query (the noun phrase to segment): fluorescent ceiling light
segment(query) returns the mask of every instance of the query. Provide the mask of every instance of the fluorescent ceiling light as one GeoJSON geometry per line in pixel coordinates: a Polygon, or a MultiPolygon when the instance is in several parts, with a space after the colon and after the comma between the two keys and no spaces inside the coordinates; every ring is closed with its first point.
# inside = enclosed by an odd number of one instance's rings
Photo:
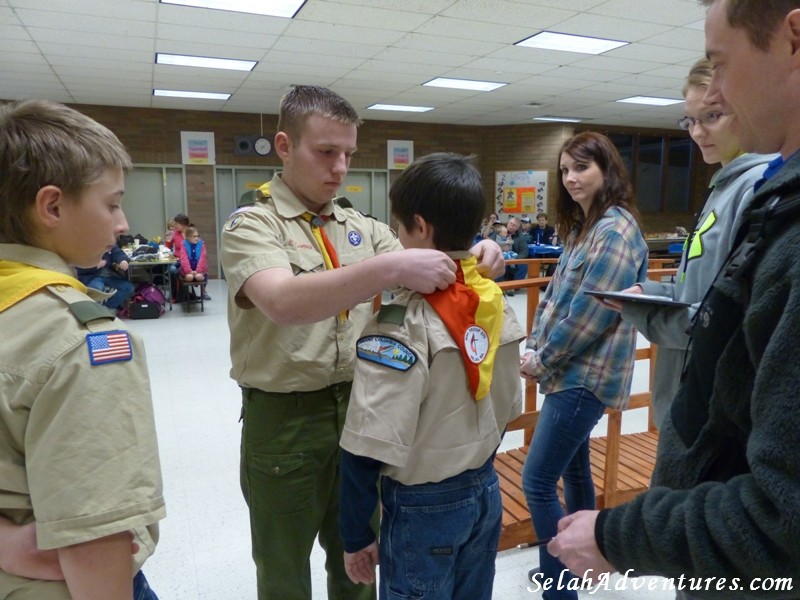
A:
{"type": "Polygon", "coordinates": [[[597,38],[543,31],[517,43],[514,45],[534,48],[591,54],[600,54],[629,44],[629,42],[597,38]]]}
{"type": "Polygon", "coordinates": [[[541,121],[554,122],[561,122],[576,123],[581,122],[585,119],[570,117],[548,116],[542,116],[540,117],[534,117],[533,120],[541,121]]]}
{"type": "Polygon", "coordinates": [[[479,91],[491,91],[507,85],[506,83],[460,79],[444,78],[440,77],[429,81],[423,84],[425,86],[442,87],[446,88],[461,89],[479,91]]]}
{"type": "Polygon", "coordinates": [[[153,95],[156,96],[186,98],[208,99],[213,100],[226,100],[230,98],[231,94],[225,93],[212,93],[206,92],[184,91],[169,90],[153,89],[153,95]]]}
{"type": "Polygon", "coordinates": [[[408,112],[417,112],[421,113],[433,110],[433,107],[417,106],[383,104],[374,104],[366,108],[373,110],[399,111],[408,112]]]}
{"type": "Polygon", "coordinates": [[[251,71],[257,63],[256,61],[250,61],[230,59],[203,57],[160,53],[156,53],[156,64],[209,68],[242,71],[251,71]]]}
{"type": "Polygon", "coordinates": [[[685,102],[684,99],[665,98],[644,96],[632,96],[634,97],[624,98],[616,101],[616,102],[648,105],[661,106],[667,106],[685,102]]]}
{"type": "Polygon", "coordinates": [[[159,0],[163,3],[238,12],[289,18],[294,17],[306,0],[159,0]]]}

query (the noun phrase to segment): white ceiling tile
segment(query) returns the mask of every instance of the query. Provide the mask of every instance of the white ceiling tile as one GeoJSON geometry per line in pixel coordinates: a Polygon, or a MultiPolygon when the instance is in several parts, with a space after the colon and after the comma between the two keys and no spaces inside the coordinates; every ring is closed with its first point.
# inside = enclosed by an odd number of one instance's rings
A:
{"type": "Polygon", "coordinates": [[[679,4],[674,1],[654,0],[610,0],[592,9],[592,13],[614,17],[623,15],[628,19],[636,20],[645,23],[659,23],[672,26],[682,26],[704,18],[706,9],[697,2],[684,2],[679,4]]]}
{"type": "Polygon", "coordinates": [[[318,0],[317,2],[307,3],[294,19],[299,22],[305,21],[324,23],[348,25],[362,27],[395,29],[402,31],[412,31],[430,19],[430,15],[414,12],[408,12],[396,9],[387,9],[370,6],[343,5],[337,1],[318,0]]]}
{"type": "Polygon", "coordinates": [[[402,31],[396,31],[385,29],[358,27],[349,25],[320,23],[304,21],[295,21],[287,28],[286,33],[291,36],[300,37],[315,38],[340,42],[349,42],[355,40],[359,43],[372,44],[380,44],[384,46],[389,46],[404,35],[402,31]]]}
{"type": "Polygon", "coordinates": [[[530,30],[530,36],[542,29],[550,27],[573,16],[576,12],[570,8],[566,2],[562,2],[559,8],[553,7],[544,7],[535,3],[522,3],[505,0],[463,0],[442,11],[442,15],[449,17],[477,22],[494,23],[517,26],[523,24],[530,30]]]}
{"type": "Polygon", "coordinates": [[[388,48],[374,57],[376,60],[414,64],[423,64],[434,65],[444,67],[453,67],[460,66],[471,60],[471,57],[459,54],[447,54],[439,52],[429,52],[396,48],[388,48]]]}
{"type": "Polygon", "coordinates": [[[469,38],[461,39],[454,37],[444,37],[413,32],[406,35],[392,45],[392,47],[414,50],[437,52],[451,53],[474,57],[480,57],[505,47],[507,43],[503,41],[492,42],[476,40],[469,38]]]}

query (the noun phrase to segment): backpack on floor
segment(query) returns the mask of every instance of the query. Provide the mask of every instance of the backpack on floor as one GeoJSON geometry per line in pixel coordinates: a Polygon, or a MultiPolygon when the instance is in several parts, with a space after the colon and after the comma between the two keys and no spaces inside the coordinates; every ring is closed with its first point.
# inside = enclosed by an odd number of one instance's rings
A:
{"type": "Polygon", "coordinates": [[[124,318],[157,318],[165,313],[166,298],[158,287],[152,283],[148,282],[140,282],[131,298],[126,310],[121,311],[120,316],[124,318]]]}

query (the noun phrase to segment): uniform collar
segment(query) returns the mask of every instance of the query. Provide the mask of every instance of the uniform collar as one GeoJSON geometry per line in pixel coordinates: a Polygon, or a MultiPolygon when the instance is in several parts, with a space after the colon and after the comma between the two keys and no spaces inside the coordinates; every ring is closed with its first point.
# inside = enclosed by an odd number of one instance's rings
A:
{"type": "MultiPolygon", "coordinates": [[[[301,202],[290,188],[282,180],[279,174],[275,174],[270,184],[270,194],[272,198],[276,209],[279,215],[285,219],[294,219],[309,211],[307,207],[301,202]]],[[[347,220],[345,211],[332,201],[325,204],[319,214],[322,216],[335,219],[338,222],[343,222],[347,220]]]]}
{"type": "Polygon", "coordinates": [[[16,244],[0,244],[0,260],[6,260],[23,263],[41,268],[47,270],[56,272],[75,277],[75,269],[64,261],[59,255],[48,250],[26,245],[16,244]]]}

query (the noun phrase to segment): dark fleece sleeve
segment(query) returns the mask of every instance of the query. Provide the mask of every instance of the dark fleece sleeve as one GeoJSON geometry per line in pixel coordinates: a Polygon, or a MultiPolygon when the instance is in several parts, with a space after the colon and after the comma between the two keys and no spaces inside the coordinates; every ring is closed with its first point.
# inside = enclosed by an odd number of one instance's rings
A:
{"type": "Polygon", "coordinates": [[[667,577],[726,578],[726,590],[686,590],[693,595],[738,598],[800,598],[800,462],[798,458],[800,366],[800,258],[791,258],[800,244],[800,227],[793,226],[793,233],[775,241],[757,268],[743,328],[732,338],[716,365],[714,389],[709,406],[709,414],[695,441],[687,447],[677,430],[682,424],[669,417],[662,429],[653,487],[629,503],[605,511],[600,539],[606,558],[621,572],[634,568],[639,574],[659,574],[667,577]],[[793,590],[765,590],[756,579],[792,578],[793,590]],[[745,466],[730,474],[716,477],[712,474],[743,459],[745,466]]]}
{"type": "Polygon", "coordinates": [[[350,553],[358,551],[375,541],[376,536],[369,524],[378,504],[378,482],[382,463],[371,458],[352,454],[344,449],[340,449],[340,504],[339,523],[345,551],[350,553]]]}

